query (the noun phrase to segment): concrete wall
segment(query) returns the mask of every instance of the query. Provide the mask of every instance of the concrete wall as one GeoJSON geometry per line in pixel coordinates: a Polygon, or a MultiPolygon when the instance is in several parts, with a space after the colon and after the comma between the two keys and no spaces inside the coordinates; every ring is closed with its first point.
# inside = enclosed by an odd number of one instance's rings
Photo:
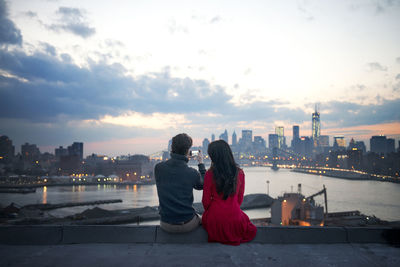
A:
{"type": "MultiPolygon", "coordinates": [[[[203,243],[207,242],[207,232],[201,227],[192,232],[184,234],[170,234],[165,232],[158,226],[55,226],[0,226],[0,244],[19,245],[46,245],[69,244],[92,243],[203,243]]],[[[258,227],[258,231],[253,243],[276,244],[312,244],[353,243],[377,243],[400,244],[400,229],[387,227],[373,228],[324,227],[288,227],[258,227]]]]}

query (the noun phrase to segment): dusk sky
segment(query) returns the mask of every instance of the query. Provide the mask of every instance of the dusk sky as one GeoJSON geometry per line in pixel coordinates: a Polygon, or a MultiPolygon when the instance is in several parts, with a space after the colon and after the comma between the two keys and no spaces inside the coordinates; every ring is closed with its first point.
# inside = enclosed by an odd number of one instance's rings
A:
{"type": "Polygon", "coordinates": [[[84,142],[85,155],[95,153],[112,156],[139,153],[150,154],[165,149],[170,138],[183,131],[193,136],[196,146],[214,133],[217,137],[227,128],[230,139],[234,129],[240,138],[242,129],[253,129],[253,135],[260,135],[266,139],[276,126],[284,126],[288,144],[290,144],[293,123],[300,125],[300,135],[311,136],[311,116],[316,102],[320,105],[322,134],[331,136],[338,135],[365,141],[368,147],[370,135],[383,134],[396,140],[396,148],[400,135],[400,0],[288,1],[151,1],[114,1],[0,0],[0,134],[9,136],[19,152],[21,144],[27,142],[37,144],[42,151],[54,152],[54,147],[71,145],[74,141],[84,142]]]}

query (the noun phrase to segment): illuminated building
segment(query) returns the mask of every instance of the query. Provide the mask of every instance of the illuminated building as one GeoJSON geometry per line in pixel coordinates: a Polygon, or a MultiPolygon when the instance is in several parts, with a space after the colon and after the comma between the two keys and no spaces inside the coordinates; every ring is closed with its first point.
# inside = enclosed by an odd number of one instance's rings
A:
{"type": "Polygon", "coordinates": [[[346,167],[350,169],[360,169],[362,165],[363,157],[363,151],[355,147],[355,142],[353,146],[353,147],[347,151],[347,165],[346,167]]]}
{"type": "Polygon", "coordinates": [[[12,140],[8,138],[9,137],[2,135],[4,136],[0,136],[0,162],[2,162],[6,163],[11,162],[14,156],[15,152],[15,148],[12,144],[12,140]]]}
{"type": "Polygon", "coordinates": [[[334,142],[333,149],[336,150],[344,150],[346,147],[346,143],[344,137],[345,136],[334,136],[334,142]]]}
{"type": "MultiPolygon", "coordinates": [[[[283,225],[281,226],[293,225],[308,226],[317,225],[322,226],[324,223],[324,208],[316,204],[312,196],[306,197],[301,194],[301,186],[299,183],[299,193],[284,193],[284,195],[278,197],[276,201],[274,201],[271,207],[271,223],[274,225],[283,225]]],[[[320,194],[324,191],[321,191],[316,194],[312,195],[314,196],[320,194]]]]}
{"type": "Polygon", "coordinates": [[[312,152],[313,144],[312,139],[306,136],[302,136],[300,139],[300,149],[299,153],[304,156],[310,157],[312,156],[312,152]]]}
{"type": "Polygon", "coordinates": [[[315,111],[316,112],[312,113],[312,138],[314,143],[314,147],[318,146],[319,144],[319,139],[321,131],[320,117],[320,113],[317,111],[317,107],[315,107],[315,111]]]}
{"type": "Polygon", "coordinates": [[[30,162],[39,160],[40,156],[40,152],[38,147],[34,144],[25,143],[24,145],[21,145],[21,151],[22,157],[25,161],[29,161],[30,162]]]}
{"type": "Polygon", "coordinates": [[[279,126],[275,127],[275,133],[278,137],[278,148],[280,148],[281,149],[286,147],[285,140],[284,131],[284,127],[282,126],[279,126]]]}

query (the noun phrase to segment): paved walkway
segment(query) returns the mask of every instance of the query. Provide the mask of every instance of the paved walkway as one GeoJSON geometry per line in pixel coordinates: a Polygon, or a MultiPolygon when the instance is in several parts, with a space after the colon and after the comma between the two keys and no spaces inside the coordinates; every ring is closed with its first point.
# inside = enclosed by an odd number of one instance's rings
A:
{"type": "Polygon", "coordinates": [[[253,243],[243,244],[237,247],[215,244],[204,243],[196,244],[166,244],[149,243],[145,244],[87,244],[32,246],[24,246],[0,245],[0,266],[4,267],[9,266],[61,266],[94,266],[98,267],[105,266],[303,266],[400,266],[400,248],[393,247],[385,244],[315,244],[311,245],[299,244],[261,244],[253,243]]]}

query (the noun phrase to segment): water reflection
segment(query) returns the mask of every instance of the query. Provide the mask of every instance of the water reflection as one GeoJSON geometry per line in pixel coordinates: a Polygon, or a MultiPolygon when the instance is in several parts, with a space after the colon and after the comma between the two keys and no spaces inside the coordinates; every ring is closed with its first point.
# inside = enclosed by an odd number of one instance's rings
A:
{"type": "Polygon", "coordinates": [[[136,183],[133,187],[133,191],[136,192],[137,192],[137,187],[136,183]]]}
{"type": "Polygon", "coordinates": [[[47,204],[47,186],[44,186],[43,189],[42,203],[45,204],[47,204]]]}

